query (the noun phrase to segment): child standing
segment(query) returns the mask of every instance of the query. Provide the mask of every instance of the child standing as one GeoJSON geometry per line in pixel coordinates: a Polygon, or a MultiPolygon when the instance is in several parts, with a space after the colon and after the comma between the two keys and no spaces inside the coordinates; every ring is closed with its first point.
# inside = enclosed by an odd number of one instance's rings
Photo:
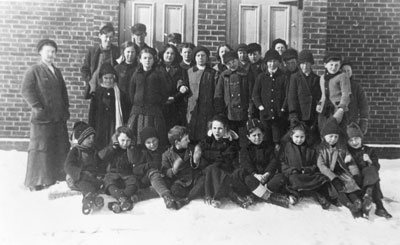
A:
{"type": "Polygon", "coordinates": [[[273,49],[277,51],[278,51],[279,55],[282,55],[288,48],[286,41],[280,38],[275,39],[272,43],[271,48],[272,49],[273,49]]]}
{"type": "Polygon", "coordinates": [[[96,151],[94,147],[95,130],[91,127],[84,123],[78,123],[74,130],[74,136],[77,140],[77,142],[71,149],[67,156],[64,167],[67,177],[67,182],[71,188],[79,191],[83,193],[82,208],[82,212],[86,215],[92,212],[94,208],[101,208],[104,204],[104,199],[100,196],[98,194],[103,184],[103,182],[97,178],[97,175],[99,167],[99,159],[96,151]]]}
{"type": "Polygon", "coordinates": [[[129,94],[129,83],[132,77],[138,66],[138,62],[137,58],[139,53],[139,49],[137,45],[130,41],[125,41],[121,46],[122,59],[121,63],[117,65],[114,67],[117,74],[118,80],[118,86],[121,91],[126,94],[129,94]]]}
{"type": "Polygon", "coordinates": [[[101,65],[99,72],[100,82],[100,87],[97,88],[95,92],[91,94],[91,101],[89,111],[89,125],[93,127],[98,133],[95,139],[95,147],[98,149],[102,149],[108,145],[111,141],[111,138],[117,128],[123,125],[127,121],[129,112],[129,106],[130,104],[125,93],[121,92],[117,84],[117,75],[112,65],[108,63],[105,63],[101,65]]]}
{"type": "Polygon", "coordinates": [[[180,64],[180,65],[183,69],[187,70],[191,67],[192,59],[192,54],[195,47],[195,45],[191,43],[184,43],[179,47],[180,51],[180,55],[182,56],[182,60],[180,64]]]}
{"type": "Polygon", "coordinates": [[[282,171],[289,180],[288,186],[288,190],[297,197],[311,195],[319,202],[323,209],[329,209],[330,203],[326,200],[329,196],[329,179],[318,171],[317,164],[317,154],[315,150],[307,146],[306,141],[306,130],[304,125],[300,123],[291,127],[290,132],[291,142],[287,142],[285,145],[281,156],[282,160],[282,171]]]}
{"type": "Polygon", "coordinates": [[[281,58],[277,51],[272,49],[266,52],[264,60],[266,62],[268,69],[265,73],[261,73],[256,79],[252,94],[253,102],[260,112],[260,120],[264,126],[266,138],[275,144],[275,150],[279,152],[281,136],[283,136],[287,119],[284,116],[285,111],[284,107],[284,103],[286,96],[286,77],[278,66],[281,58]]]}
{"type": "Polygon", "coordinates": [[[249,71],[250,67],[250,62],[248,56],[247,50],[247,46],[245,43],[240,43],[236,49],[236,52],[238,56],[239,61],[240,61],[239,65],[245,69],[247,71],[249,71]]]}
{"type": "Polygon", "coordinates": [[[380,187],[380,183],[379,172],[380,166],[378,157],[373,149],[367,146],[363,145],[363,135],[358,125],[353,122],[349,125],[347,127],[348,145],[349,151],[354,161],[355,161],[361,172],[359,176],[358,175],[354,176],[358,184],[362,189],[364,194],[363,197],[363,215],[368,218],[371,207],[371,202],[374,202],[376,204],[376,208],[375,215],[387,218],[392,218],[391,214],[387,212],[383,205],[382,199],[383,195],[380,187]]]}
{"type": "Polygon", "coordinates": [[[99,156],[107,165],[107,172],[104,179],[105,187],[106,191],[118,201],[112,204],[110,208],[116,213],[123,211],[127,211],[133,209],[134,195],[138,189],[136,179],[132,171],[132,157],[131,152],[127,149],[131,148],[131,142],[133,134],[132,130],[125,126],[120,126],[116,131],[113,138],[116,141],[99,152],[99,156]]]}
{"type": "Polygon", "coordinates": [[[338,144],[340,130],[337,122],[335,118],[330,118],[326,123],[326,124],[321,132],[323,138],[323,142],[321,143],[318,155],[317,165],[321,173],[328,177],[330,180],[334,190],[338,193],[338,200],[349,209],[354,217],[360,217],[361,215],[362,202],[359,197],[360,193],[360,189],[353,177],[360,174],[359,169],[352,159],[350,154],[345,146],[338,144]]]}
{"type": "Polygon", "coordinates": [[[162,146],[166,144],[166,126],[164,117],[162,111],[162,106],[167,102],[167,82],[165,77],[155,69],[154,63],[156,54],[153,49],[145,48],[141,50],[139,57],[141,63],[131,80],[130,85],[130,92],[129,96],[133,105],[128,122],[128,126],[133,130],[136,140],[136,144],[140,144],[142,141],[139,136],[142,129],[149,126],[157,128],[162,146]]]}
{"type": "Polygon", "coordinates": [[[190,133],[190,138],[192,142],[196,143],[205,138],[207,130],[207,124],[214,114],[214,104],[215,80],[215,70],[209,67],[207,63],[209,58],[209,50],[202,46],[197,46],[193,52],[193,58],[194,66],[188,70],[188,75],[190,91],[188,99],[187,110],[186,116],[190,133]]]}
{"type": "Polygon", "coordinates": [[[220,45],[217,49],[217,56],[216,58],[218,62],[217,64],[213,66],[213,68],[216,72],[215,77],[215,81],[217,81],[218,80],[221,73],[227,69],[226,63],[223,58],[223,55],[227,52],[233,51],[233,50],[230,45],[226,44],[222,44],[224,45],[220,45]]]}

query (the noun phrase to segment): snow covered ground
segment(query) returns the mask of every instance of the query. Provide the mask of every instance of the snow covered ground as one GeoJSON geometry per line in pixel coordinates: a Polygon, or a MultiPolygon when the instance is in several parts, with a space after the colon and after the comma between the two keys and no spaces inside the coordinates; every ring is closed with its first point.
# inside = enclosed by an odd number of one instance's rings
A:
{"type": "MultiPolygon", "coordinates": [[[[347,209],[334,207],[327,211],[322,209],[315,201],[308,199],[289,209],[285,209],[265,203],[258,204],[246,210],[229,203],[218,210],[206,205],[200,200],[195,201],[178,211],[167,210],[161,198],[138,203],[130,213],[114,214],[105,207],[101,210],[88,216],[81,215],[81,196],[72,196],[49,200],[48,196],[49,192],[66,188],[65,181],[46,190],[38,192],[31,192],[24,188],[23,183],[26,165],[27,152],[7,151],[0,151],[0,184],[3,193],[0,197],[0,244],[97,244],[158,244],[162,245],[203,244],[324,244],[400,244],[400,160],[381,160],[381,186],[386,197],[385,206],[394,217],[390,220],[375,216],[373,208],[370,220],[360,219],[354,220],[347,209]]],[[[106,201],[112,200],[106,197],[106,201]]]]}

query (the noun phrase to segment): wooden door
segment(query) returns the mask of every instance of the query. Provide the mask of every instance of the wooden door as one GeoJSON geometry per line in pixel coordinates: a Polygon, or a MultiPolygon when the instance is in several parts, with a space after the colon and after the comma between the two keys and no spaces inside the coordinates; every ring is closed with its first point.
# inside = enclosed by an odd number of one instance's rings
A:
{"type": "Polygon", "coordinates": [[[194,23],[194,0],[167,0],[163,1],[147,0],[126,0],[125,3],[121,3],[120,18],[120,43],[128,40],[132,40],[132,35],[130,29],[135,23],[142,23],[146,25],[147,29],[146,43],[155,48],[160,49],[165,44],[169,33],[180,33],[182,36],[182,42],[193,42],[194,32],[195,28],[194,23]]]}
{"type": "Polygon", "coordinates": [[[234,45],[240,43],[244,43],[248,44],[254,42],[259,43],[262,47],[262,53],[264,54],[269,48],[274,39],[280,38],[286,41],[289,47],[300,49],[302,44],[301,37],[301,13],[296,6],[285,5],[281,4],[282,0],[232,0],[228,6],[227,28],[229,36],[228,43],[234,45]]]}

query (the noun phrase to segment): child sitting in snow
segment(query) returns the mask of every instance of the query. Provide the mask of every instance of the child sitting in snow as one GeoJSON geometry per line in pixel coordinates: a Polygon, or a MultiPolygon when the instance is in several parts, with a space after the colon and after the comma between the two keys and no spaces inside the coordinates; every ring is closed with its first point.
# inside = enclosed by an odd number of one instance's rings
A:
{"type": "Polygon", "coordinates": [[[97,178],[99,163],[98,157],[94,147],[94,140],[96,132],[93,128],[82,122],[77,122],[74,127],[74,131],[73,135],[76,140],[76,144],[71,149],[67,156],[64,168],[67,175],[67,182],[70,188],[80,191],[83,195],[82,208],[82,212],[86,215],[92,212],[93,208],[100,208],[104,206],[104,199],[100,196],[98,194],[103,184],[103,182],[97,178]]]}
{"type": "Polygon", "coordinates": [[[185,205],[190,201],[200,196],[204,195],[204,177],[199,170],[195,170],[200,157],[194,157],[194,149],[190,146],[189,131],[186,127],[180,126],[174,126],[168,133],[168,138],[172,146],[162,154],[162,171],[167,181],[171,183],[170,188],[172,195],[181,199],[180,204],[185,205]]]}
{"type": "Polygon", "coordinates": [[[308,146],[306,142],[306,126],[302,123],[293,124],[289,132],[290,134],[291,141],[286,143],[281,156],[282,160],[282,171],[288,179],[288,190],[297,197],[312,195],[319,202],[323,209],[329,209],[330,203],[326,200],[329,196],[329,179],[318,171],[317,164],[317,154],[314,148],[308,146]]]}
{"type": "Polygon", "coordinates": [[[122,126],[117,129],[113,137],[113,143],[99,152],[99,156],[104,162],[108,163],[107,172],[104,179],[105,189],[110,195],[114,197],[117,201],[110,204],[110,208],[113,212],[118,213],[122,211],[132,210],[134,201],[135,201],[134,196],[138,188],[136,179],[132,171],[132,151],[130,150],[132,141],[133,133],[131,129],[125,126],[122,126]]]}
{"type": "Polygon", "coordinates": [[[360,189],[353,176],[361,174],[359,170],[345,146],[338,144],[340,130],[337,122],[335,118],[331,117],[327,122],[321,132],[323,137],[323,141],[320,146],[319,153],[317,161],[317,165],[321,173],[327,176],[330,180],[334,190],[337,192],[339,201],[349,209],[355,218],[361,216],[362,202],[360,198],[360,189]]]}
{"type": "Polygon", "coordinates": [[[355,161],[361,172],[360,175],[354,176],[358,184],[362,189],[364,194],[363,199],[363,215],[368,218],[372,202],[376,203],[376,208],[375,215],[387,218],[392,218],[392,215],[384,208],[382,200],[383,196],[380,186],[380,180],[378,172],[380,168],[379,160],[374,150],[362,144],[363,136],[362,132],[357,124],[353,123],[347,126],[348,146],[349,151],[354,161],[355,161]]]}

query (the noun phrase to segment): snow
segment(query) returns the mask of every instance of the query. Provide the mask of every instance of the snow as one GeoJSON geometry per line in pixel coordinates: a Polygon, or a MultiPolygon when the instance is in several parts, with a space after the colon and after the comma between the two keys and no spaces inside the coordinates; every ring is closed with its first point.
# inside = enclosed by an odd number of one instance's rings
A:
{"type": "MultiPolygon", "coordinates": [[[[161,198],[138,203],[131,212],[119,214],[114,214],[105,207],[101,210],[86,216],[81,213],[81,195],[76,195],[49,200],[48,196],[50,192],[62,191],[67,188],[64,181],[44,191],[31,192],[23,186],[26,164],[27,152],[0,151],[0,184],[2,188],[0,216],[0,244],[111,244],[129,243],[174,245],[187,244],[257,244],[261,243],[280,244],[400,244],[400,160],[380,160],[382,167],[380,171],[382,189],[385,196],[385,207],[394,217],[389,220],[376,216],[372,210],[370,220],[362,219],[353,219],[349,211],[343,207],[324,210],[313,200],[305,199],[294,207],[286,209],[264,203],[257,204],[246,210],[240,208],[229,202],[218,209],[205,205],[202,200],[196,200],[178,211],[167,210],[161,198]]],[[[105,197],[106,202],[112,199],[105,197]]]]}

